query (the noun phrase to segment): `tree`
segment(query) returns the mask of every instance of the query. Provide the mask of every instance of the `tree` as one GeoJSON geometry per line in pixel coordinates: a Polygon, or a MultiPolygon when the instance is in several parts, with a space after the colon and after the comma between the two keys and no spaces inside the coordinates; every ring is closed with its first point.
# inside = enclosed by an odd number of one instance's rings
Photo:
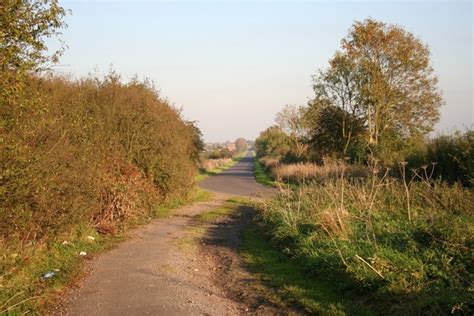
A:
{"type": "Polygon", "coordinates": [[[298,106],[294,105],[286,105],[281,111],[277,113],[275,121],[282,131],[286,132],[288,135],[292,135],[300,137],[304,135],[304,127],[302,124],[302,118],[304,111],[303,107],[298,106]]]}
{"type": "Polygon", "coordinates": [[[397,150],[411,138],[420,139],[430,131],[439,118],[439,108],[443,103],[441,95],[437,88],[437,78],[430,64],[428,47],[412,34],[399,27],[369,19],[362,22],[355,22],[346,38],[342,39],[342,50],[336,53],[329,63],[329,68],[313,76],[313,88],[316,96],[309,104],[305,120],[309,125],[313,146],[320,146],[321,141],[329,146],[330,151],[336,150],[346,155],[353,144],[367,144],[369,150],[385,160],[390,160],[393,152],[397,150]],[[336,111],[333,107],[338,107],[342,111],[336,111]]]}
{"type": "Polygon", "coordinates": [[[304,107],[293,105],[286,105],[281,111],[277,113],[275,120],[279,128],[287,134],[294,145],[292,149],[293,149],[294,155],[297,160],[301,159],[306,152],[307,146],[303,140],[307,133],[304,123],[303,118],[305,114],[305,110],[304,107]]]}
{"type": "Polygon", "coordinates": [[[281,158],[287,155],[287,154],[291,149],[291,141],[290,137],[277,126],[271,126],[264,131],[260,133],[259,137],[255,141],[257,156],[260,157],[269,156],[267,157],[281,158]]]}
{"type": "Polygon", "coordinates": [[[231,150],[226,147],[225,147],[220,150],[220,156],[223,158],[232,158],[233,156],[233,154],[231,150]]]}
{"type": "MultiPolygon", "coordinates": [[[[307,137],[307,142],[310,146],[310,155],[313,161],[321,163],[325,156],[332,156],[336,158],[344,158],[349,154],[348,150],[355,147],[357,140],[354,135],[360,135],[364,129],[362,122],[340,107],[332,105],[312,103],[306,115],[305,120],[314,126],[310,131],[307,137]],[[349,128],[349,133],[346,132],[349,128]]],[[[350,157],[355,160],[359,157],[350,157]]]]}
{"type": "Polygon", "coordinates": [[[398,26],[386,24],[372,19],[368,19],[363,22],[355,22],[347,37],[342,40],[342,53],[337,54],[331,63],[331,67],[349,69],[352,90],[357,101],[357,114],[364,118],[367,129],[368,144],[377,145],[384,134],[394,133],[403,137],[409,137],[413,134],[425,134],[431,130],[439,117],[439,108],[443,103],[441,95],[437,88],[437,78],[430,64],[428,47],[412,34],[398,26]],[[348,67],[336,61],[341,58],[352,65],[348,67]]]}
{"type": "Polygon", "coordinates": [[[239,138],[235,140],[236,151],[238,152],[242,152],[246,151],[248,146],[247,141],[243,138],[239,138]]]}
{"type": "Polygon", "coordinates": [[[63,44],[60,49],[49,55],[45,39],[60,34],[60,30],[67,25],[61,20],[67,12],[58,4],[58,0],[44,0],[40,1],[28,0],[2,0],[0,4],[0,72],[1,100],[5,101],[13,99],[22,85],[22,77],[30,71],[38,71],[49,62],[53,63],[57,62],[64,49],[63,44]]]}
{"type": "Polygon", "coordinates": [[[328,138],[332,139],[330,148],[339,152],[345,155],[351,143],[355,141],[363,131],[360,120],[364,117],[362,102],[357,86],[358,82],[356,64],[341,53],[337,53],[330,62],[330,68],[324,72],[320,71],[317,75],[313,76],[313,88],[315,92],[315,98],[309,103],[309,107],[305,116],[305,121],[309,128],[313,144],[316,138],[326,137],[320,133],[325,131],[332,135],[327,135],[328,138]],[[334,107],[340,108],[338,112],[334,107]],[[324,122],[324,120],[329,120],[329,122],[324,122]],[[337,119],[341,120],[336,122],[337,119]]]}
{"type": "Polygon", "coordinates": [[[198,163],[200,159],[200,153],[204,151],[204,147],[205,145],[202,137],[202,133],[200,129],[198,128],[197,123],[196,121],[188,121],[186,123],[191,132],[192,137],[193,141],[193,145],[191,148],[192,152],[190,154],[191,157],[194,162],[198,163]]]}

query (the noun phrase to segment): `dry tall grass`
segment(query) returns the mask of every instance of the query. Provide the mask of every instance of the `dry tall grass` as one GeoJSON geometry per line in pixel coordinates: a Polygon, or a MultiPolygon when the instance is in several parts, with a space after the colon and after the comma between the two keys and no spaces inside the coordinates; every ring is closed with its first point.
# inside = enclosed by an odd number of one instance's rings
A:
{"type": "Polygon", "coordinates": [[[369,175],[365,180],[355,181],[346,179],[346,169],[324,167],[308,170],[330,177],[324,181],[315,182],[297,187],[293,190],[280,193],[278,197],[262,206],[261,217],[269,229],[275,242],[292,255],[297,257],[312,271],[327,271],[328,276],[345,275],[334,282],[344,282],[346,287],[362,289],[367,298],[385,302],[377,307],[378,313],[413,314],[419,313],[440,314],[456,311],[469,314],[470,308],[469,298],[472,285],[472,248],[474,232],[474,218],[472,208],[474,201],[473,191],[457,185],[451,185],[431,179],[432,170],[414,170],[409,173],[406,180],[390,178],[387,171],[379,169],[374,163],[369,169],[369,175]]]}
{"type": "Polygon", "coordinates": [[[323,165],[319,165],[312,163],[282,164],[276,165],[272,170],[275,180],[279,182],[299,183],[312,182],[322,182],[339,178],[342,173],[349,179],[364,179],[368,177],[369,171],[366,166],[358,165],[348,165],[339,161],[332,161],[326,160],[323,165]]]}
{"type": "Polygon", "coordinates": [[[229,158],[220,158],[216,159],[207,159],[203,161],[202,161],[200,166],[201,170],[210,171],[219,168],[223,167],[233,162],[233,159],[229,158]]]}
{"type": "Polygon", "coordinates": [[[280,161],[278,158],[268,157],[263,157],[259,159],[259,162],[262,164],[266,171],[270,171],[277,167],[280,163],[280,161]]]}

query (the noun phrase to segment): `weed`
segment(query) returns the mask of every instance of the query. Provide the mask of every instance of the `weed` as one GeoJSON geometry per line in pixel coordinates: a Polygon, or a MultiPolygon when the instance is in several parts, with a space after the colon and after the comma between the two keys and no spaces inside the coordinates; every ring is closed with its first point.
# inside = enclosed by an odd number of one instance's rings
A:
{"type": "Polygon", "coordinates": [[[272,237],[272,241],[280,250],[301,263],[309,273],[316,274],[325,273],[329,276],[346,275],[339,282],[343,282],[347,288],[357,288],[375,303],[368,306],[378,312],[391,313],[447,313],[453,310],[462,313],[468,313],[470,299],[472,295],[472,250],[474,231],[474,219],[472,211],[474,196],[472,190],[428,179],[431,172],[413,171],[413,175],[422,177],[421,181],[406,181],[390,178],[375,165],[369,168],[371,176],[363,181],[351,181],[344,178],[342,171],[338,178],[319,183],[307,184],[279,194],[276,198],[261,205],[259,215],[263,224],[272,237]]]}

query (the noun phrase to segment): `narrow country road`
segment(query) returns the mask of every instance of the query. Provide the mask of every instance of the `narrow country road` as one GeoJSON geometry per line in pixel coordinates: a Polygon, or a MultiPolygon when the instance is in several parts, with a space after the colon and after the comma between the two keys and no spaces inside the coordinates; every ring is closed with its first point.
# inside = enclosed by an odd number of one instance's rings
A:
{"type": "Polygon", "coordinates": [[[262,185],[256,182],[254,176],[254,166],[252,153],[248,152],[236,165],[216,175],[203,180],[200,185],[201,187],[210,191],[216,192],[229,195],[235,195],[251,197],[267,196],[275,191],[268,187],[262,185]]]}
{"type": "Polygon", "coordinates": [[[248,155],[237,164],[223,173],[209,178],[202,182],[201,186],[215,193],[212,201],[196,203],[178,209],[170,217],[156,220],[145,226],[134,231],[132,236],[112,250],[93,258],[87,265],[87,275],[75,289],[71,289],[65,293],[54,314],[82,315],[236,315],[252,313],[257,314],[280,314],[282,313],[259,297],[250,302],[239,297],[246,290],[241,290],[238,295],[231,294],[229,289],[239,288],[244,284],[252,281],[253,276],[243,269],[237,251],[241,231],[249,217],[249,212],[244,208],[235,215],[221,220],[204,227],[195,220],[194,216],[216,208],[223,204],[228,197],[238,195],[250,197],[273,193],[272,189],[260,185],[253,179],[253,157],[248,155]]]}

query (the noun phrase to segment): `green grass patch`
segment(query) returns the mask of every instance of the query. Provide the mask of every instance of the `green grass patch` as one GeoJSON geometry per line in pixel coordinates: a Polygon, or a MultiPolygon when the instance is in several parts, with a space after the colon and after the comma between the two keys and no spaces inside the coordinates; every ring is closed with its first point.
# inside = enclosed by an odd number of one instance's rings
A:
{"type": "Polygon", "coordinates": [[[234,157],[231,162],[223,166],[209,170],[202,170],[195,178],[195,182],[198,182],[202,181],[207,178],[218,174],[232,167],[240,161],[247,153],[248,152],[243,152],[234,157]]]}
{"type": "Polygon", "coordinates": [[[244,230],[241,251],[244,262],[253,273],[257,273],[264,283],[268,286],[265,295],[270,300],[277,304],[296,305],[303,308],[309,313],[327,315],[371,315],[370,311],[361,305],[361,301],[356,300],[357,296],[344,294],[344,289],[340,287],[341,281],[328,280],[323,276],[311,275],[299,261],[290,258],[275,248],[256,224],[252,223],[244,230]]]}
{"type": "Polygon", "coordinates": [[[200,244],[200,240],[205,233],[206,232],[206,228],[202,226],[192,226],[185,229],[185,233],[179,236],[179,238],[175,239],[174,242],[183,252],[189,252],[196,251],[200,244]]]}
{"type": "MultiPolygon", "coordinates": [[[[263,292],[267,299],[274,303],[282,306],[291,305],[296,305],[311,313],[334,315],[343,315],[347,313],[358,315],[370,315],[371,311],[362,305],[363,298],[358,301],[359,297],[352,292],[343,293],[348,289],[340,286],[344,280],[325,279],[323,274],[319,279],[306,270],[304,266],[299,261],[291,259],[273,246],[255,222],[251,222],[249,226],[243,231],[240,252],[246,265],[250,271],[257,274],[265,285],[263,292]]],[[[207,212],[199,214],[196,218],[205,223],[212,222],[221,217],[231,214],[243,206],[255,207],[255,202],[247,198],[237,197],[232,197],[223,205],[207,212]]]]}
{"type": "Polygon", "coordinates": [[[199,240],[205,233],[207,229],[205,224],[213,223],[220,218],[230,214],[237,211],[241,205],[249,203],[248,199],[237,197],[230,197],[224,204],[220,206],[205,212],[203,212],[193,217],[198,221],[198,225],[194,225],[186,229],[186,233],[182,236],[176,241],[179,247],[184,251],[191,250],[195,250],[199,244],[199,240]]]}
{"type": "MultiPolygon", "coordinates": [[[[353,314],[353,305],[359,310],[363,307],[376,314],[403,315],[423,314],[427,315],[450,314],[469,315],[474,311],[472,277],[472,254],[474,219],[472,215],[473,190],[437,182],[413,182],[406,190],[400,182],[373,177],[374,181],[352,182],[344,180],[330,181],[323,184],[304,185],[293,191],[283,192],[258,208],[259,223],[271,241],[271,246],[286,259],[287,263],[295,262],[310,283],[323,284],[339,297],[338,304],[334,305],[330,296],[321,295],[322,288],[307,288],[304,283],[286,283],[285,275],[298,281],[300,274],[282,268],[281,272],[274,272],[280,264],[265,257],[254,257],[266,255],[262,248],[248,255],[249,262],[273,283],[283,295],[303,306],[313,313],[329,313],[334,308],[345,313],[353,314]],[[411,199],[407,210],[407,194],[411,199]]],[[[255,232],[249,232],[247,236],[246,250],[257,246],[255,232]]]]}
{"type": "Polygon", "coordinates": [[[196,186],[192,189],[190,191],[185,197],[176,198],[164,203],[158,205],[154,208],[152,212],[153,218],[160,218],[168,216],[172,213],[173,210],[178,208],[184,205],[193,203],[198,202],[210,201],[212,198],[212,193],[196,186]]]}
{"type": "Polygon", "coordinates": [[[259,159],[254,158],[254,173],[256,181],[261,184],[267,186],[276,187],[277,183],[266,173],[264,168],[262,164],[257,160],[259,159]]]}
{"type": "Polygon", "coordinates": [[[126,238],[126,232],[132,227],[148,223],[150,219],[163,217],[171,214],[173,209],[194,202],[210,200],[212,196],[209,192],[199,188],[194,188],[186,197],[175,199],[157,206],[152,210],[150,216],[132,219],[122,226],[118,234],[114,235],[102,235],[97,233],[95,228],[85,223],[78,226],[69,234],[59,236],[45,243],[33,242],[21,246],[20,240],[12,240],[7,244],[0,244],[0,266],[1,270],[0,285],[0,314],[14,315],[28,313],[45,313],[52,304],[59,293],[69,284],[81,274],[81,268],[85,259],[102,252],[110,248],[126,238]],[[49,278],[42,277],[49,271],[55,274],[49,278]],[[85,252],[87,256],[81,256],[80,252],[85,252]]]}
{"type": "Polygon", "coordinates": [[[237,210],[239,206],[250,203],[248,199],[239,197],[232,197],[227,200],[225,204],[209,211],[198,214],[195,218],[202,222],[208,222],[206,223],[212,222],[221,217],[229,214],[237,210]]]}
{"type": "Polygon", "coordinates": [[[233,208],[226,205],[223,206],[207,212],[202,213],[196,216],[197,219],[202,222],[212,222],[216,220],[218,218],[229,214],[233,209],[233,208]]]}

